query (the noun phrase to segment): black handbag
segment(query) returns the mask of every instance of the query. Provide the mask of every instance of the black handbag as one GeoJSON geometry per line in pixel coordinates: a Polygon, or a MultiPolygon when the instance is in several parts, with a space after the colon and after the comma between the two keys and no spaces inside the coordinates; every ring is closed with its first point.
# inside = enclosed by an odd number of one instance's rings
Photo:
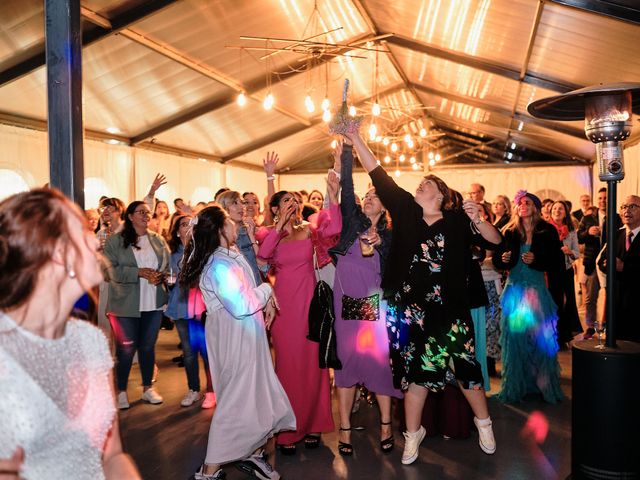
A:
{"type": "Polygon", "coordinates": [[[309,328],[307,338],[312,341],[319,342],[319,368],[326,368],[341,369],[342,365],[337,355],[337,346],[334,326],[335,318],[333,302],[333,292],[330,286],[325,282],[319,278],[319,272],[316,255],[314,250],[314,267],[318,276],[312,299],[310,304],[308,316],[308,326],[309,328]]]}

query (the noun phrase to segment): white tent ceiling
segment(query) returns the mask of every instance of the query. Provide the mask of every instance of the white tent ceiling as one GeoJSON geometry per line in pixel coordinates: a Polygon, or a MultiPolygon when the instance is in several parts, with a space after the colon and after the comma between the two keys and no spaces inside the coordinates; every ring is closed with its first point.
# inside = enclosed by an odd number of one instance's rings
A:
{"type": "MultiPolygon", "coordinates": [[[[387,125],[398,126],[406,115],[423,117],[424,124],[440,134],[429,141],[450,162],[501,164],[512,151],[511,161],[592,161],[594,146],[584,138],[581,122],[560,123],[533,119],[525,110],[530,101],[591,84],[640,80],[640,58],[633,46],[640,44],[640,9],[637,0],[321,0],[87,0],[82,2],[84,123],[88,137],[103,139],[113,138],[127,144],[174,151],[218,161],[258,167],[266,150],[279,150],[282,160],[280,168],[290,172],[315,171],[329,164],[330,138],[318,112],[308,113],[302,100],[309,91],[318,101],[327,93],[334,104],[340,97],[344,77],[351,80],[350,102],[369,113],[371,100],[378,95],[387,125]],[[319,41],[348,45],[384,34],[394,34],[371,46],[381,51],[375,87],[375,52],[341,48],[365,59],[329,55],[322,49],[309,61],[303,53],[286,52],[261,60],[262,52],[224,48],[233,45],[257,45],[239,39],[244,35],[298,39],[308,36],[312,17],[320,30],[342,29],[321,37],[319,41]],[[264,111],[261,101],[270,90],[277,100],[274,110],[264,111]],[[239,91],[248,92],[248,104],[242,108],[234,102],[239,91]],[[312,16],[316,4],[320,15],[312,16]],[[106,133],[115,126],[117,134],[106,133]]],[[[3,0],[0,4],[0,122],[42,129],[46,118],[46,76],[44,64],[44,19],[42,0],[3,0]]],[[[640,138],[638,127],[631,141],[640,138]]]]}

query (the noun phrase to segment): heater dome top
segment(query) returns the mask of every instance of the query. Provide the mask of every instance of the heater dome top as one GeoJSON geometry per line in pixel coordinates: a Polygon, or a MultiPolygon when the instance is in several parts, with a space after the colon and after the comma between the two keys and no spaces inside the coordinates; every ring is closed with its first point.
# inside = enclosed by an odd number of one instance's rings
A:
{"type": "Polygon", "coordinates": [[[552,120],[571,121],[581,120],[585,118],[585,97],[599,95],[618,94],[627,91],[631,91],[632,95],[632,111],[636,114],[640,114],[640,83],[628,82],[615,83],[595,85],[572,91],[560,95],[544,98],[533,102],[528,105],[527,110],[533,117],[552,120]]]}

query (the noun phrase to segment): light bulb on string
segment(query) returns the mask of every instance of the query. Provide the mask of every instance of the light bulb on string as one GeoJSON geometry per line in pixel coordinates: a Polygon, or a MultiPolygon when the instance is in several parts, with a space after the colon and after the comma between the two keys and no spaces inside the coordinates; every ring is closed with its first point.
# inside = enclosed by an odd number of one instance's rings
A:
{"type": "Polygon", "coordinates": [[[329,110],[330,106],[330,102],[328,98],[329,97],[325,97],[322,102],[321,105],[322,110],[325,111],[329,110]]]}
{"type": "Polygon", "coordinates": [[[328,123],[331,119],[331,114],[329,110],[327,109],[326,111],[325,109],[322,115],[322,120],[326,123],[328,123]]]}
{"type": "Polygon", "coordinates": [[[334,138],[331,142],[331,148],[334,149],[337,147],[337,140],[335,139],[334,138]]]}
{"type": "Polygon", "coordinates": [[[402,164],[405,161],[406,157],[404,154],[402,154],[399,156],[399,160],[402,164]]]}
{"type": "Polygon", "coordinates": [[[440,154],[436,154],[435,157],[434,156],[436,162],[441,160],[441,158],[440,154]]]}
{"type": "Polygon", "coordinates": [[[389,146],[389,139],[386,137],[384,137],[382,141],[383,145],[387,146],[388,144],[389,146]]]}
{"type": "Polygon", "coordinates": [[[398,146],[394,141],[391,145],[391,150],[392,152],[396,152],[398,150],[398,146]]]}
{"type": "Polygon", "coordinates": [[[274,103],[274,99],[273,94],[269,92],[265,98],[263,102],[263,107],[265,110],[269,110],[273,107],[274,103]]]}
{"type": "Polygon", "coordinates": [[[408,134],[407,133],[404,137],[404,142],[408,144],[409,143],[412,141],[411,136],[408,134]]]}
{"type": "Polygon", "coordinates": [[[412,169],[414,170],[418,170],[419,166],[418,168],[418,164],[414,163],[412,165],[412,169]]]}
{"type": "Polygon", "coordinates": [[[429,161],[429,165],[432,166],[434,166],[436,164],[435,159],[431,158],[429,161]]]}
{"type": "Polygon", "coordinates": [[[426,137],[427,133],[427,132],[425,128],[421,128],[419,134],[422,138],[426,137]]]}
{"type": "Polygon", "coordinates": [[[384,157],[384,161],[386,164],[390,163],[391,159],[389,155],[387,155],[384,157]]]}
{"type": "Polygon", "coordinates": [[[398,168],[395,172],[395,176],[398,177],[402,176],[401,175],[401,173],[399,169],[398,168]]]}
{"type": "Polygon", "coordinates": [[[372,123],[369,128],[369,136],[371,141],[374,141],[376,137],[377,132],[377,128],[375,124],[376,123],[372,123]]]}
{"type": "Polygon", "coordinates": [[[415,164],[416,160],[417,159],[413,156],[411,157],[410,157],[409,161],[411,164],[415,164]]]}
{"type": "Polygon", "coordinates": [[[413,141],[413,140],[410,140],[407,144],[408,148],[412,149],[412,147],[413,149],[415,145],[413,141]]]}
{"type": "Polygon", "coordinates": [[[372,107],[372,115],[375,116],[379,116],[381,113],[381,108],[378,102],[375,102],[372,107]]]}
{"type": "Polygon", "coordinates": [[[244,92],[240,92],[237,96],[236,103],[241,107],[245,106],[247,102],[246,96],[244,92]]]}
{"type": "Polygon", "coordinates": [[[307,95],[304,101],[305,105],[306,108],[309,113],[313,113],[315,110],[315,106],[313,101],[310,95],[307,95]]]}
{"type": "Polygon", "coordinates": [[[351,117],[355,117],[357,113],[355,106],[354,107],[353,105],[349,107],[349,114],[351,117]]]}
{"type": "Polygon", "coordinates": [[[433,152],[429,152],[428,155],[428,157],[431,161],[434,157],[434,153],[433,152]]]}

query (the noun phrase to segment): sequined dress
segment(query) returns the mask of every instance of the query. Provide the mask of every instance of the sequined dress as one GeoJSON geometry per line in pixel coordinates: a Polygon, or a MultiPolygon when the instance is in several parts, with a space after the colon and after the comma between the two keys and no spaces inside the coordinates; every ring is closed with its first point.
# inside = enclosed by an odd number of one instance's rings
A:
{"type": "MultiPolygon", "coordinates": [[[[557,308],[546,286],[543,272],[532,269],[519,259],[515,267],[511,270],[501,298],[502,315],[501,326],[502,331],[500,342],[502,346],[502,385],[499,399],[508,403],[519,402],[527,393],[541,393],[546,402],[555,403],[564,397],[560,387],[560,369],[557,357],[558,346],[556,325],[557,321],[557,308]]],[[[530,245],[522,244],[520,254],[530,251],[530,245]]]]}
{"type": "Polygon", "coordinates": [[[400,289],[389,304],[387,320],[394,384],[406,390],[411,383],[422,385],[433,391],[443,390],[446,383],[446,372],[453,361],[457,378],[466,389],[482,389],[483,381],[480,366],[475,358],[474,333],[470,313],[455,318],[448,314],[447,301],[442,296],[442,264],[445,246],[444,224],[442,218],[430,226],[423,222],[420,228],[420,235],[409,273],[400,289]]]}
{"type": "Polygon", "coordinates": [[[59,479],[72,480],[105,478],[102,466],[103,447],[115,415],[115,407],[109,377],[113,364],[106,339],[100,330],[84,321],[70,320],[62,337],[57,339],[46,339],[19,327],[8,315],[0,313],[0,458],[9,458],[18,446],[24,448],[25,456],[21,478],[30,479],[59,479]]]}

